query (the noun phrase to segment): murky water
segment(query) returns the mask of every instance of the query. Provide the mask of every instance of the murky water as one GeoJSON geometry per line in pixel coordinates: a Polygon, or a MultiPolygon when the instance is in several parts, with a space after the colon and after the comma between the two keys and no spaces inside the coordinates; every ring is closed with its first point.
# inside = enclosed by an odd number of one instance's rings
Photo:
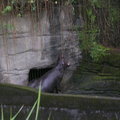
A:
{"type": "MultiPolygon", "coordinates": [[[[40,108],[39,115],[39,120],[120,120],[120,113],[118,110],[117,112],[111,111],[98,111],[100,110],[94,111],[83,111],[82,109],[82,111],[78,109],[67,109],[59,108],[61,109],[55,108],[40,108]]],[[[31,108],[32,107],[24,107],[22,111],[20,113],[17,118],[17,120],[25,120],[27,116],[28,115],[31,108]]],[[[4,108],[5,120],[9,120],[9,116],[10,112],[9,113],[10,107],[11,106],[5,106],[4,104],[4,108]]],[[[12,106],[12,113],[13,115],[18,111],[20,107],[12,106]]],[[[35,110],[30,118],[30,120],[34,120],[35,118],[35,112],[36,112],[35,110]]]]}

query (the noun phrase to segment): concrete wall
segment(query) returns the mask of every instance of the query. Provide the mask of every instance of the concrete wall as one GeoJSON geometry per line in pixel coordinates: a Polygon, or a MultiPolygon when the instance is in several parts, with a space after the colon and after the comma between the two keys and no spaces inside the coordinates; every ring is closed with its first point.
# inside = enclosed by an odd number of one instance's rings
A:
{"type": "MultiPolygon", "coordinates": [[[[81,56],[80,54],[81,54],[79,47],[78,38],[76,33],[73,29],[72,31],[73,25],[73,20],[74,16],[73,15],[72,6],[67,7],[69,8],[66,7],[58,9],[59,8],[55,8],[52,12],[52,16],[49,15],[48,11],[45,10],[40,13],[39,14],[39,18],[36,17],[36,14],[26,14],[22,17],[19,17],[11,15],[7,15],[1,16],[0,21],[0,27],[1,25],[0,34],[0,82],[5,83],[9,83],[22,85],[26,85],[28,81],[27,79],[28,77],[29,70],[34,67],[43,68],[47,66],[49,66],[55,62],[58,56],[61,52],[63,52],[65,57],[72,63],[71,68],[74,68],[75,64],[79,63],[79,60],[81,56]]],[[[79,19],[79,24],[82,24],[80,20],[79,19]]]]}

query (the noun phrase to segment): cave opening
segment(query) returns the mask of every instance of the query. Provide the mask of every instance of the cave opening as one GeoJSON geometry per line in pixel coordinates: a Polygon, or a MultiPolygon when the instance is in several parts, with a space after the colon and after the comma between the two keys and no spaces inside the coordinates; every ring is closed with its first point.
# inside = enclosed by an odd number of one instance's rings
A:
{"type": "Polygon", "coordinates": [[[46,68],[40,68],[42,69],[34,68],[30,69],[29,74],[28,80],[29,82],[34,81],[34,80],[39,78],[52,69],[52,67],[48,67],[46,68]]]}

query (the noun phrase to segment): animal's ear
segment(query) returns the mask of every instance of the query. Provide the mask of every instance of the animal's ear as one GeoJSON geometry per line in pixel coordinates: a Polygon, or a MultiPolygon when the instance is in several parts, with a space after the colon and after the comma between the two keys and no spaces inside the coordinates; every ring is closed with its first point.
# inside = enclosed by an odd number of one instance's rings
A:
{"type": "Polygon", "coordinates": [[[64,57],[64,55],[62,53],[60,57],[61,57],[62,60],[64,57]]]}
{"type": "Polygon", "coordinates": [[[59,61],[64,59],[64,55],[61,53],[58,57],[57,62],[59,62],[59,61]]]}
{"type": "Polygon", "coordinates": [[[64,57],[63,53],[60,53],[59,56],[60,59],[63,59],[64,57]]]}

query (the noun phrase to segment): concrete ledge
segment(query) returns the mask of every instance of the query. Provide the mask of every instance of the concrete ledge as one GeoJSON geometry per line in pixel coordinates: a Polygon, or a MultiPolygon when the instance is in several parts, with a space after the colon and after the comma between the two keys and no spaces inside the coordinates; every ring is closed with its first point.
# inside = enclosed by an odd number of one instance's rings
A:
{"type": "MultiPolygon", "coordinates": [[[[74,109],[89,110],[99,110],[116,111],[120,111],[120,98],[118,97],[106,97],[98,96],[80,95],[62,94],[54,94],[42,93],[41,98],[41,106],[43,107],[47,107],[64,108],[74,109]]],[[[15,85],[5,84],[0,84],[0,104],[11,105],[22,105],[29,106],[33,105],[36,99],[37,99],[37,95],[38,93],[36,89],[34,89],[27,87],[15,85]]]]}

